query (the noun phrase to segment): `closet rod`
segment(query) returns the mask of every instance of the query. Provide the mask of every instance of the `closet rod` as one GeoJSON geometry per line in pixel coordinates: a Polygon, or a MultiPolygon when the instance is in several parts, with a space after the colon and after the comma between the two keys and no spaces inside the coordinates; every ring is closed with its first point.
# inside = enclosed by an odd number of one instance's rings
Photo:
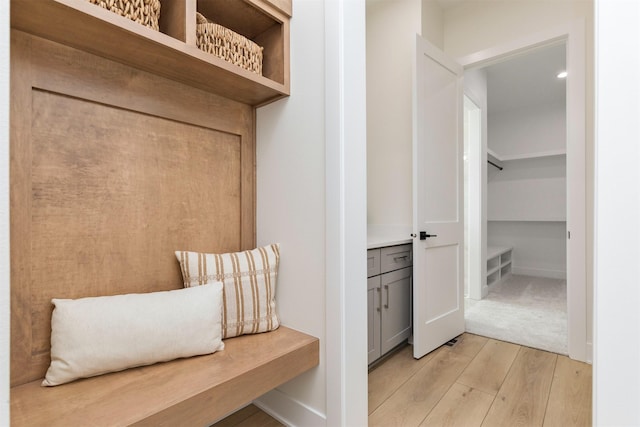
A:
{"type": "Polygon", "coordinates": [[[488,163],[497,168],[501,171],[503,170],[503,167],[500,166],[490,160],[488,160],[488,163]]]}

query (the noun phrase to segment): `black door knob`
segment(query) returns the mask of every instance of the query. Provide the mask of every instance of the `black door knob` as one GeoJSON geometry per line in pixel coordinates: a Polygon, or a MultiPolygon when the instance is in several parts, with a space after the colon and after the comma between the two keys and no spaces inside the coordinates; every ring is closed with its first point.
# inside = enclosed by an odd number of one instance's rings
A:
{"type": "Polygon", "coordinates": [[[437,235],[427,234],[427,232],[425,231],[420,231],[420,240],[425,240],[426,238],[433,237],[437,237],[437,235]]]}

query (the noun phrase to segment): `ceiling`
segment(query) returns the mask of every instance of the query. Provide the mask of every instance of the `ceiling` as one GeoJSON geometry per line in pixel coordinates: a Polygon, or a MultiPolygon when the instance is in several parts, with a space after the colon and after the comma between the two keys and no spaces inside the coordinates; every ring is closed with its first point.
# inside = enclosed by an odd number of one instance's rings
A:
{"type": "MultiPolygon", "coordinates": [[[[501,62],[490,65],[484,68],[487,75],[488,113],[497,112],[543,105],[566,106],[566,80],[556,78],[557,74],[566,69],[566,47],[564,42],[556,45],[541,47],[511,57],[501,62]]],[[[445,10],[454,8],[467,2],[475,1],[479,2],[485,0],[435,0],[445,10]]],[[[369,2],[382,0],[366,0],[369,2]]]]}
{"type": "Polygon", "coordinates": [[[556,77],[559,72],[565,70],[566,64],[565,43],[554,46],[539,48],[495,64],[486,67],[488,108],[488,113],[504,111],[532,106],[549,105],[566,105],[566,79],[560,79],[556,77]]]}

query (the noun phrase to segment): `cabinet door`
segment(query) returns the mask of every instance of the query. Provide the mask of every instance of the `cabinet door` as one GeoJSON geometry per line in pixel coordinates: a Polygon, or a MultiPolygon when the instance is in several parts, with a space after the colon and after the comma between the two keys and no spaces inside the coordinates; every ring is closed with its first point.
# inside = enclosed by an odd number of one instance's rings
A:
{"type": "Polygon", "coordinates": [[[381,317],[381,353],[384,354],[402,342],[410,336],[412,319],[411,312],[412,268],[405,268],[400,270],[395,271],[381,275],[381,284],[382,310],[381,317]]]}
{"type": "Polygon", "coordinates": [[[367,299],[368,301],[368,363],[370,364],[381,356],[381,316],[380,293],[381,289],[380,284],[381,276],[377,276],[368,279],[367,299]]]}

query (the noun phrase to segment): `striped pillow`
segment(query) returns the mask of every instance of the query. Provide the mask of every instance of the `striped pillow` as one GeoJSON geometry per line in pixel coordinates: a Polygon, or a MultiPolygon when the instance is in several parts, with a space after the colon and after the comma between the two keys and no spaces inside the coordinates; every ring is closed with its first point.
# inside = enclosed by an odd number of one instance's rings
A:
{"type": "Polygon", "coordinates": [[[275,293],[280,254],[278,243],[272,245],[241,252],[220,254],[211,254],[182,251],[174,252],[180,264],[185,287],[193,287],[217,281],[223,282],[222,339],[243,335],[259,333],[274,330],[279,327],[279,319],[276,312],[275,293]]]}

